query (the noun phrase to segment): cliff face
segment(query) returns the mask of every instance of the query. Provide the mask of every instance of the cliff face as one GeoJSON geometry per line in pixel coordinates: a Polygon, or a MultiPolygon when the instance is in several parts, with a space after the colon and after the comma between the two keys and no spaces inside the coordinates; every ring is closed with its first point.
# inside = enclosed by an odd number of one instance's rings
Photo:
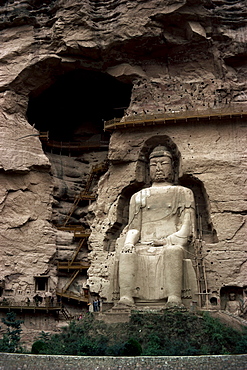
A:
{"type": "MultiPolygon", "coordinates": [[[[57,282],[55,262],[57,244],[67,245],[65,241],[59,241],[53,222],[58,223],[69,209],[75,195],[83,189],[90,166],[105,159],[107,153],[72,154],[74,159],[68,159],[64,152],[45,155],[37,131],[52,131],[54,141],[62,129],[64,135],[58,139],[66,142],[66,126],[70,132],[70,140],[84,140],[103,133],[102,119],[142,114],[179,113],[196,116],[204,111],[239,112],[246,109],[246,44],[247,32],[246,23],[247,9],[244,1],[224,0],[155,0],[149,1],[99,0],[42,0],[0,1],[0,122],[1,218],[0,223],[1,267],[5,287],[11,294],[17,292],[23,296],[35,290],[33,276],[42,274],[51,276],[50,288],[55,290],[57,282]],[[74,72],[80,86],[65,84],[65,77],[74,72]],[[122,97],[114,106],[110,106],[114,96],[122,97]],[[59,82],[57,86],[47,98],[45,93],[59,82]],[[58,168],[68,168],[58,173],[58,168]],[[77,93],[70,99],[74,89],[77,93]]],[[[148,182],[148,172],[139,159],[156,143],[170,141],[177,147],[181,157],[180,176],[186,184],[190,175],[197,182],[198,194],[204,193],[205,221],[210,233],[203,251],[210,288],[217,296],[224,285],[247,286],[244,226],[245,211],[242,155],[244,150],[244,126],[242,117],[221,121],[218,117],[215,121],[178,123],[149,127],[116,130],[112,133],[109,150],[110,167],[99,183],[97,201],[91,207],[87,223],[91,225],[89,285],[92,291],[111,301],[113,297],[115,273],[114,260],[117,240],[127,222],[129,196],[148,182]]],[[[81,210],[76,222],[86,215],[87,211],[81,210]]]]}

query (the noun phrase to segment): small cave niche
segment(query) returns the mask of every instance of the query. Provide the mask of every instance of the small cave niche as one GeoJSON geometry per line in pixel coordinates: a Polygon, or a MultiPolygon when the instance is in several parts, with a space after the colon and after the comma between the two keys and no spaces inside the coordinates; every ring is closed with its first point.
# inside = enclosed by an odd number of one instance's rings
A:
{"type": "Polygon", "coordinates": [[[112,225],[106,233],[106,236],[104,242],[104,250],[111,252],[115,250],[116,241],[125,227],[128,223],[129,213],[129,205],[131,196],[136,193],[140,190],[145,188],[151,186],[149,171],[149,156],[152,151],[155,147],[160,145],[165,146],[172,154],[175,172],[175,182],[177,182],[178,175],[179,169],[180,158],[180,154],[176,145],[168,136],[164,135],[160,136],[155,136],[148,139],[144,144],[140,152],[137,165],[136,166],[136,171],[142,174],[139,178],[139,181],[136,181],[131,184],[123,189],[117,203],[117,218],[116,222],[112,225]]]}
{"type": "Polygon", "coordinates": [[[103,136],[103,140],[109,140],[109,134],[104,132],[104,120],[123,117],[125,109],[129,106],[132,88],[132,84],[124,83],[105,73],[79,69],[75,69],[57,77],[55,82],[51,86],[40,92],[41,88],[37,89],[30,93],[27,113],[27,118],[30,124],[34,125],[40,132],[49,132],[49,139],[62,142],[96,140],[103,136]]]}
{"type": "Polygon", "coordinates": [[[191,189],[193,192],[195,200],[196,211],[197,231],[197,236],[202,238],[202,240],[208,243],[217,243],[218,240],[216,231],[213,227],[212,223],[210,219],[209,203],[207,194],[203,184],[200,180],[196,178],[191,175],[183,175],[179,180],[179,184],[186,187],[191,189]]]}
{"type": "Polygon", "coordinates": [[[224,310],[226,309],[226,305],[227,303],[230,299],[230,294],[233,295],[234,293],[235,297],[235,300],[241,302],[243,301],[244,291],[245,290],[243,287],[235,286],[225,286],[221,288],[220,293],[221,309],[224,310]]]}
{"type": "Polygon", "coordinates": [[[215,297],[211,297],[210,300],[211,305],[213,306],[217,306],[218,302],[217,298],[215,297]]]}
{"type": "Polygon", "coordinates": [[[38,291],[48,291],[48,277],[36,276],[35,279],[35,292],[38,291]]]}

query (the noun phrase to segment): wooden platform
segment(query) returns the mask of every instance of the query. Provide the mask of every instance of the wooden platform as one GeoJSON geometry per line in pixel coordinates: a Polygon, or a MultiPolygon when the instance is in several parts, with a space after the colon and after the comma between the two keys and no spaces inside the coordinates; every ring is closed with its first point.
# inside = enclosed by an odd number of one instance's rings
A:
{"type": "Polygon", "coordinates": [[[41,132],[39,133],[39,137],[41,141],[46,148],[57,149],[71,151],[78,151],[97,150],[102,149],[107,150],[110,142],[101,140],[102,141],[91,141],[75,142],[67,141],[69,142],[50,140],[49,137],[49,133],[48,131],[46,132],[41,132]]]}
{"type": "Polygon", "coordinates": [[[191,121],[223,119],[235,117],[244,118],[242,117],[247,117],[247,111],[236,110],[229,108],[220,110],[218,109],[210,109],[199,111],[174,111],[155,114],[139,114],[130,116],[126,116],[122,118],[115,118],[111,120],[104,122],[104,131],[110,131],[121,128],[127,128],[141,126],[160,125],[168,123],[174,123],[178,121],[184,122],[191,121]]]}
{"type": "Polygon", "coordinates": [[[91,265],[78,261],[80,262],[75,262],[71,263],[68,261],[64,262],[58,262],[57,265],[58,270],[87,270],[90,266],[91,265]]]}
{"type": "Polygon", "coordinates": [[[58,290],[57,289],[56,294],[59,296],[64,298],[76,300],[80,302],[83,302],[88,303],[89,300],[88,297],[77,295],[69,291],[63,292],[58,290]]]}
{"type": "Polygon", "coordinates": [[[38,311],[55,312],[59,312],[62,308],[62,306],[57,304],[57,303],[52,306],[43,304],[43,303],[39,305],[38,306],[33,304],[33,303],[29,305],[22,303],[24,304],[17,302],[9,302],[9,304],[0,304],[0,312],[1,310],[8,311],[22,311],[20,312],[27,311],[31,312],[30,311],[34,312],[38,311]]]}
{"type": "Polygon", "coordinates": [[[65,225],[61,226],[57,226],[56,228],[59,230],[63,231],[72,232],[74,233],[74,237],[79,238],[88,238],[90,236],[90,232],[89,232],[82,227],[83,226],[77,225],[65,225]]]}

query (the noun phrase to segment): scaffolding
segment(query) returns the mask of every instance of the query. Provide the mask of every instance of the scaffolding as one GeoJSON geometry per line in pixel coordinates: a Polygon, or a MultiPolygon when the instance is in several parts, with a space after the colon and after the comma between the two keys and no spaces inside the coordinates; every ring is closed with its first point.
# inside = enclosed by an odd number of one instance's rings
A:
{"type": "Polygon", "coordinates": [[[202,219],[201,215],[198,214],[198,237],[195,241],[195,246],[194,244],[195,252],[195,262],[197,281],[198,293],[198,303],[201,309],[204,305],[208,310],[209,303],[208,296],[209,294],[207,281],[206,274],[205,266],[202,249],[205,243],[203,240],[202,227],[202,219]]]}
{"type": "MultiPolygon", "coordinates": [[[[100,174],[105,172],[108,168],[108,163],[109,162],[105,161],[101,163],[92,167],[92,168],[89,175],[84,189],[75,197],[74,202],[67,216],[61,229],[65,227],[78,206],[79,202],[83,200],[86,200],[91,201],[96,199],[96,194],[91,191],[92,186],[94,181],[100,174]]],[[[78,229],[78,226],[74,226],[75,230],[78,229]]],[[[72,225],[70,225],[71,229],[72,225]]]]}
{"type": "Polygon", "coordinates": [[[64,298],[76,300],[80,302],[88,302],[89,298],[87,289],[84,289],[84,294],[76,294],[73,292],[69,291],[69,288],[76,278],[80,272],[87,271],[90,266],[88,263],[77,261],[77,257],[82,248],[87,248],[87,242],[89,235],[90,237],[90,232],[81,225],[72,225],[68,223],[79,204],[81,200],[86,200],[91,201],[96,199],[96,196],[91,189],[96,178],[101,174],[107,170],[109,162],[105,161],[97,165],[93,166],[90,172],[84,189],[75,197],[74,202],[62,226],[57,227],[59,230],[73,232],[74,234],[74,238],[78,240],[78,243],[69,261],[59,261],[57,264],[57,269],[60,271],[67,271],[68,273],[72,272],[72,274],[62,289],[55,291],[57,295],[64,298]]]}

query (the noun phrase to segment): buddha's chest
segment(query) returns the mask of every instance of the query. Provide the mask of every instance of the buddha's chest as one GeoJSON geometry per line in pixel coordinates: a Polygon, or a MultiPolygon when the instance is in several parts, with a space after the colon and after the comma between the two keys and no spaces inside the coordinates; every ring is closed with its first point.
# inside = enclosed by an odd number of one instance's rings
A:
{"type": "Polygon", "coordinates": [[[145,198],[143,203],[142,212],[143,216],[153,220],[163,218],[176,213],[179,206],[179,203],[175,192],[173,187],[167,187],[165,188],[154,188],[148,189],[144,195],[145,198]]]}

